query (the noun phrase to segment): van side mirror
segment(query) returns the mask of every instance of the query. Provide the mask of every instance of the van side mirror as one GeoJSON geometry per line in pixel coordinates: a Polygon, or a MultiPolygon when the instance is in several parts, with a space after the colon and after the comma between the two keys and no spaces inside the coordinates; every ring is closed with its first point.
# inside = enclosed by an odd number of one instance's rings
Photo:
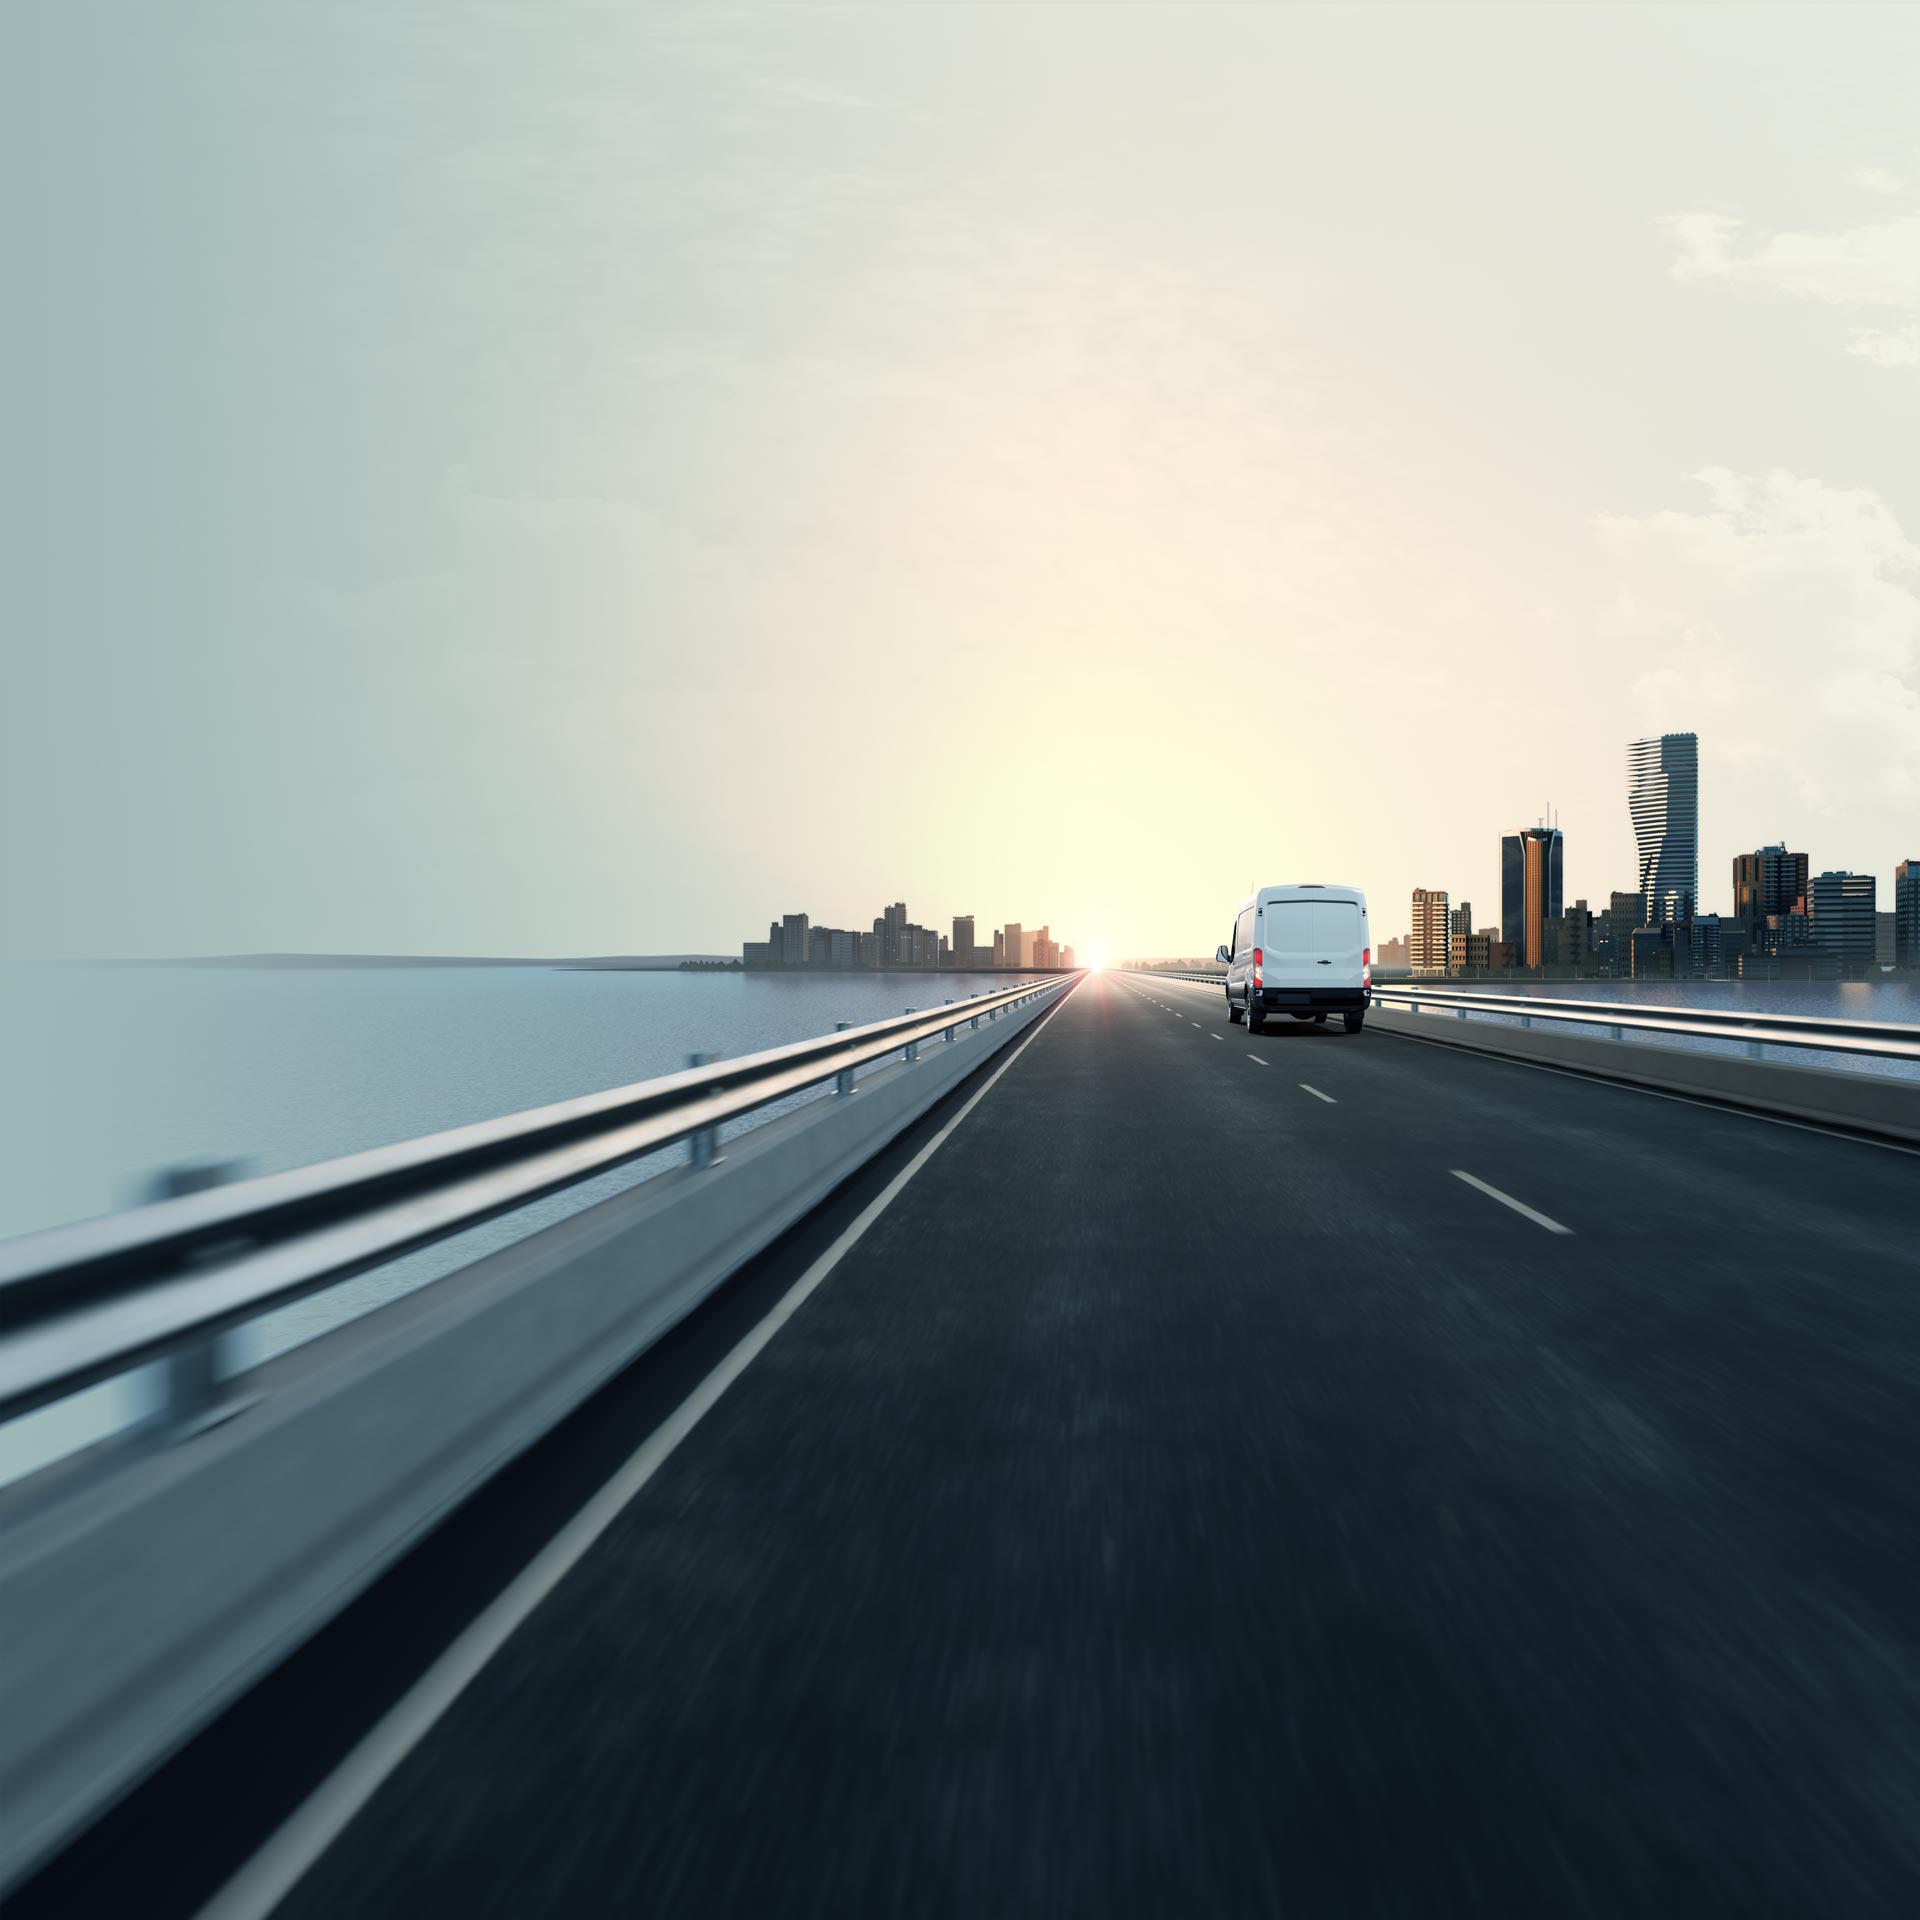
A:
{"type": "Polygon", "coordinates": [[[1225,945],[1221,945],[1216,948],[1216,962],[1223,964],[1231,964],[1231,955],[1225,945]]]}

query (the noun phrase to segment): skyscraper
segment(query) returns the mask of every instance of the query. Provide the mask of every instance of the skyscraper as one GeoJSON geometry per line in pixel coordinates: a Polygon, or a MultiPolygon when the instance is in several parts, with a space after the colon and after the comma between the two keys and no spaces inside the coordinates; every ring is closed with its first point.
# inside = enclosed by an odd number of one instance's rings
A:
{"type": "Polygon", "coordinates": [[[1021,968],[1031,963],[1023,940],[1023,932],[1020,923],[1006,923],[1004,928],[1005,964],[1012,968],[1021,968]]]}
{"type": "Polygon", "coordinates": [[[1907,860],[1896,867],[1894,890],[1895,934],[1895,958],[1897,966],[1920,969],[1920,858],[1907,860]]]}
{"type": "Polygon", "coordinates": [[[1412,920],[1409,938],[1410,969],[1416,975],[1445,975],[1448,969],[1448,895],[1445,891],[1416,888],[1412,894],[1412,920]]]}
{"type": "Polygon", "coordinates": [[[952,925],[951,952],[953,964],[959,968],[971,967],[974,944],[974,916],[954,916],[952,925]]]}
{"type": "Polygon", "coordinates": [[[1843,973],[1868,973],[1874,963],[1876,944],[1876,876],[1832,870],[1814,877],[1810,887],[1813,942],[1822,953],[1837,957],[1843,973]]]}
{"type": "Polygon", "coordinates": [[[781,962],[787,966],[806,966],[810,958],[810,917],[802,913],[783,915],[781,962]]]}
{"type": "Polygon", "coordinates": [[[1563,842],[1559,828],[1544,825],[1502,838],[1502,935],[1514,950],[1515,964],[1535,968],[1544,962],[1544,923],[1562,914],[1562,874],[1563,842]]]}
{"type": "Polygon", "coordinates": [[[1805,914],[1810,858],[1804,853],[1790,852],[1782,842],[1733,858],[1734,915],[1751,925],[1763,924],[1769,915],[1805,914]]]}
{"type": "Polygon", "coordinates": [[[884,910],[885,960],[887,964],[912,965],[911,944],[907,935],[907,910],[904,902],[895,902],[884,910]]]}
{"type": "Polygon", "coordinates": [[[1640,890],[1647,901],[1648,925],[1690,920],[1698,899],[1698,769],[1697,734],[1671,733],[1628,744],[1629,808],[1637,843],[1640,890]]]}

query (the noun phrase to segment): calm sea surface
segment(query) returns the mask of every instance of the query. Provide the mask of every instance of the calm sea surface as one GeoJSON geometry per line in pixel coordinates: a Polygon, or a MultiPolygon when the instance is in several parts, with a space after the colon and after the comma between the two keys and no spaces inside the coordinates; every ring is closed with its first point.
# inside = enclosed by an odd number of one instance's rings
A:
{"type": "MultiPolygon", "coordinates": [[[[1015,984],[1015,976],[575,972],[546,968],[292,969],[0,968],[0,1239],[113,1210],[135,1201],[158,1170],[187,1163],[239,1160],[250,1174],[276,1171],[676,1071],[696,1049],[727,1058],[977,993],[1015,984]]],[[[685,1157],[678,1147],[268,1316],[234,1338],[232,1365],[248,1365],[685,1157]]],[[[127,1418],[147,1389],[100,1388],[0,1431],[0,1480],[127,1418]]]]}

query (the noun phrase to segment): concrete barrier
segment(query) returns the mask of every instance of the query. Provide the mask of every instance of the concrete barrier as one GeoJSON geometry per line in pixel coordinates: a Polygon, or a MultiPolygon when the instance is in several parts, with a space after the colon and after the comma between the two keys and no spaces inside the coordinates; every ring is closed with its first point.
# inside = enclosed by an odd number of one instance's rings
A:
{"type": "Polygon", "coordinates": [[[1455,1017],[1454,1013],[1412,1014],[1376,1005],[1367,1016],[1368,1031],[1546,1066],[1599,1079],[1910,1144],[1920,1144],[1920,1080],[1873,1073],[1798,1065],[1685,1047],[1598,1038],[1558,1031],[1547,1025],[1524,1028],[1455,1017]]]}
{"type": "Polygon", "coordinates": [[[109,1447],[0,1494],[0,1893],[207,1722],[221,1707],[341,1610],[449,1511],[543,1435],[1058,1000],[1056,995],[921,1049],[919,1060],[868,1073],[852,1093],[822,1098],[727,1143],[717,1165],[675,1168],[304,1346],[245,1377],[257,1396],[237,1417],[177,1445],[109,1447]]]}

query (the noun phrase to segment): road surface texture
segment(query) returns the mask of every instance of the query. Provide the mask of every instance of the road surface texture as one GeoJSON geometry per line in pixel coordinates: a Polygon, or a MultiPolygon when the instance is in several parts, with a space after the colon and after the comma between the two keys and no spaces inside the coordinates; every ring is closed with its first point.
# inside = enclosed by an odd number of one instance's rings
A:
{"type": "MultiPolygon", "coordinates": [[[[567,1577],[430,1727],[275,1911],[290,1917],[476,1915],[1913,1915],[1920,1902],[1920,1171],[1915,1155],[1382,1036],[1283,1024],[1252,1037],[1206,988],[1108,974],[1076,989],[567,1577]]],[[[376,1591],[275,1709],[268,1744],[297,1750],[333,1681],[368,1668],[395,1594],[376,1591]]],[[[247,1764],[233,1735],[189,1753],[177,1824],[216,1828],[247,1764]]],[[[240,1857],[142,1869],[144,1888],[218,1885],[240,1857]]],[[[316,1782],[257,1809],[251,1845],[316,1782]]]]}

